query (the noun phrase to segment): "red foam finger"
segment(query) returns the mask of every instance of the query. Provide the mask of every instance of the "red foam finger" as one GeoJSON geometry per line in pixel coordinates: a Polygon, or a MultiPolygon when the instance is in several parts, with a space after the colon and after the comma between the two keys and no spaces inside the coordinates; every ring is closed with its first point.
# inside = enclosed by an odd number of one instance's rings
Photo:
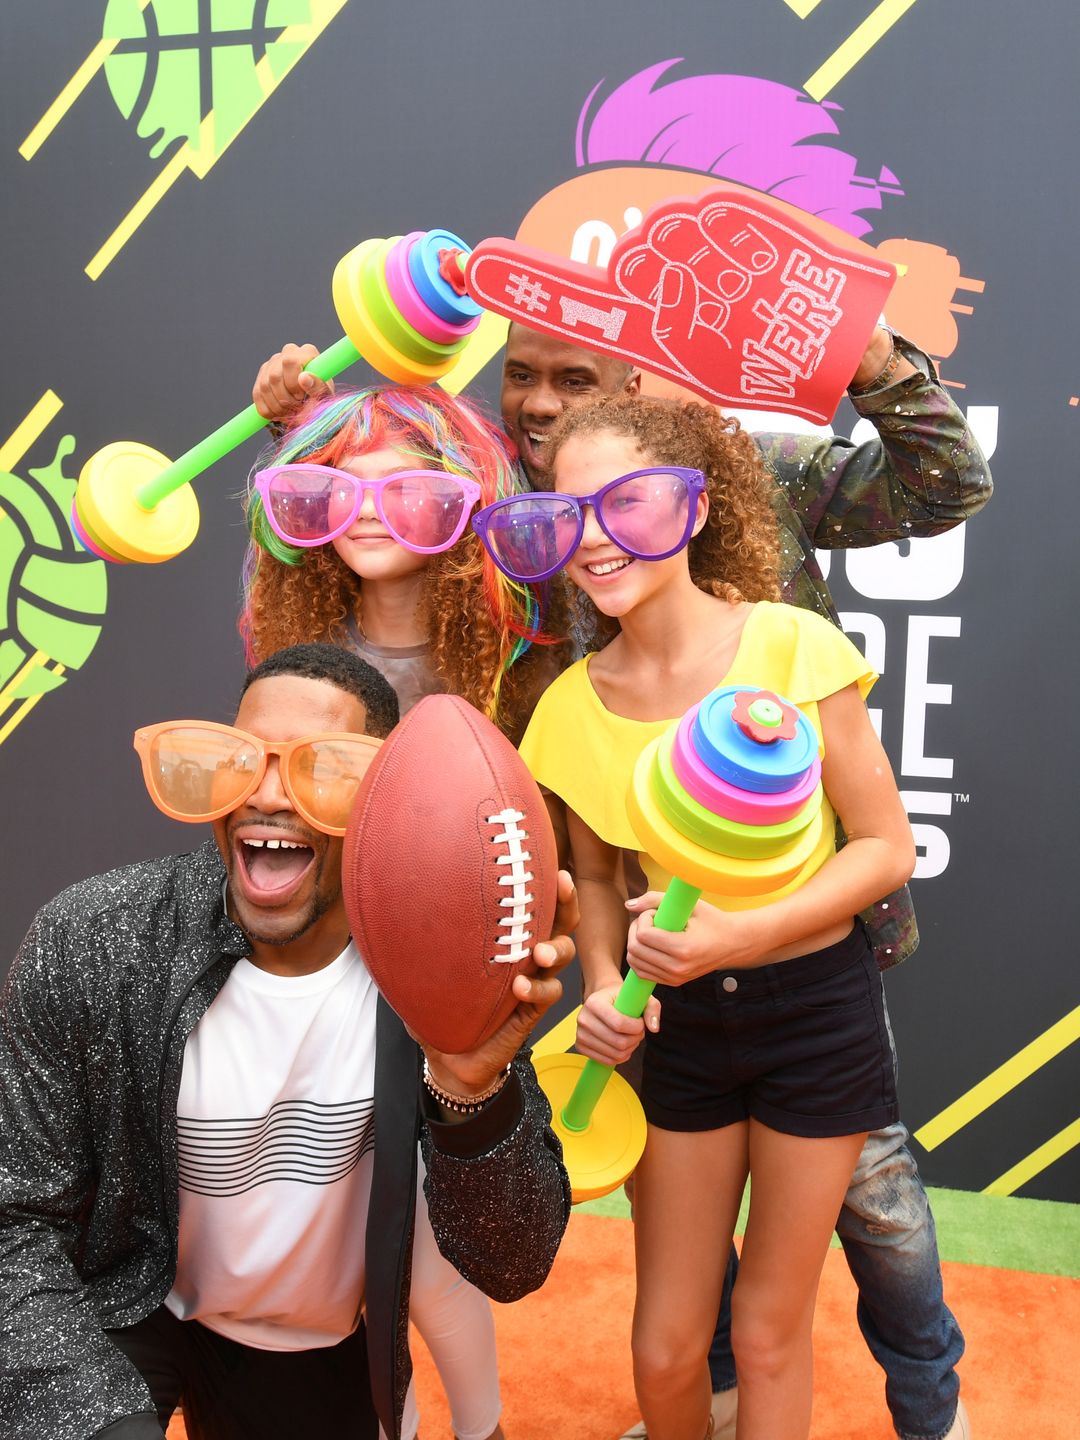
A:
{"type": "Polygon", "coordinates": [[[857,367],[895,279],[895,268],[864,244],[813,217],[738,187],[718,187],[695,200],[667,199],[616,244],[607,269],[581,265],[502,239],[485,240],[472,252],[465,275],[470,295],[479,303],[518,322],[595,351],[617,355],[725,405],[783,411],[828,423],[857,367]]]}

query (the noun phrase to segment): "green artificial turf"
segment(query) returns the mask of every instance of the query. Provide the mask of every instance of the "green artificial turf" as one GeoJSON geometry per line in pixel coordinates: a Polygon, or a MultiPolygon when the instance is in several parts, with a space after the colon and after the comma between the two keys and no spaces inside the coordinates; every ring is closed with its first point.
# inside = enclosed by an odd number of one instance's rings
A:
{"type": "MultiPolygon", "coordinates": [[[[1080,1205],[935,1188],[927,1190],[936,1222],[940,1255],[946,1261],[1080,1278],[1080,1205]]],[[[575,1207],[583,1214],[629,1217],[629,1205],[621,1188],[611,1195],[575,1207]]],[[[743,1233],[748,1205],[749,1195],[745,1196],[736,1232],[743,1233]]]]}

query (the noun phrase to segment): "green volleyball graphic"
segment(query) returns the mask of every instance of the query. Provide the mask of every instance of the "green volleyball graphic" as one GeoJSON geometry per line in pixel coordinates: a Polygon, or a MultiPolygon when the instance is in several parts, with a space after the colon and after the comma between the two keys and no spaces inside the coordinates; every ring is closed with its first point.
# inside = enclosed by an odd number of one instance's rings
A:
{"type": "Polygon", "coordinates": [[[139,136],[152,141],[150,155],[156,157],[178,140],[186,140],[196,151],[203,147],[202,122],[211,112],[214,116],[208,159],[216,158],[250,120],[267,93],[305,50],[311,38],[279,39],[287,26],[307,24],[311,19],[309,0],[196,0],[152,0],[143,7],[138,0],[108,0],[102,37],[115,43],[104,65],[109,90],[124,117],[135,118],[139,136]],[[265,60],[271,75],[266,84],[257,68],[265,60]]]}
{"type": "Polygon", "coordinates": [[[46,662],[58,662],[66,672],[81,668],[97,643],[107,602],[107,565],[82,549],[72,535],[68,518],[77,482],[63,475],[62,463],[76,448],[73,436],[63,436],[48,467],[28,470],[29,479],[0,470],[0,596],[4,597],[0,626],[0,688],[3,712],[14,703],[59,687],[67,676],[45,668],[46,662]]]}

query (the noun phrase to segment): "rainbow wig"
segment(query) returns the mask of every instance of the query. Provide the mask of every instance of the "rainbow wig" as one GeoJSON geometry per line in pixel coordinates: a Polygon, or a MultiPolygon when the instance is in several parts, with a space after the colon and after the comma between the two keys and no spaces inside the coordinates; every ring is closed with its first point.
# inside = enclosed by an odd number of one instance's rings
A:
{"type": "MultiPolygon", "coordinates": [[[[421,466],[433,461],[450,472],[475,480],[481,488],[480,506],[522,490],[504,435],[472,404],[433,387],[417,388],[376,385],[305,403],[273,446],[261,455],[255,470],[278,464],[306,462],[339,468],[349,458],[388,445],[410,455],[421,466]]],[[[485,708],[494,719],[502,677],[535,641],[548,641],[542,630],[546,588],[513,582],[501,574],[470,527],[449,551],[429,559],[440,561],[439,571],[464,579],[482,576],[482,592],[497,639],[496,671],[485,708]]],[[[290,546],[272,530],[253,482],[254,469],[248,482],[245,509],[250,536],[243,571],[244,604],[239,624],[250,663],[257,656],[251,594],[262,567],[275,563],[295,568],[309,563],[313,550],[290,546]]],[[[298,633],[290,643],[325,637],[298,633]]]]}

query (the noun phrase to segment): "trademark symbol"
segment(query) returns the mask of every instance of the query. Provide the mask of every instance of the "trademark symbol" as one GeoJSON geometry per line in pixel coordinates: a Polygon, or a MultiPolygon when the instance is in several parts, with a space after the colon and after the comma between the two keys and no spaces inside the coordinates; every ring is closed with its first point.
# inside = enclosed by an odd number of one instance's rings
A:
{"type": "Polygon", "coordinates": [[[953,794],[953,799],[956,804],[968,804],[970,800],[969,793],[955,792],[953,794]]]}

